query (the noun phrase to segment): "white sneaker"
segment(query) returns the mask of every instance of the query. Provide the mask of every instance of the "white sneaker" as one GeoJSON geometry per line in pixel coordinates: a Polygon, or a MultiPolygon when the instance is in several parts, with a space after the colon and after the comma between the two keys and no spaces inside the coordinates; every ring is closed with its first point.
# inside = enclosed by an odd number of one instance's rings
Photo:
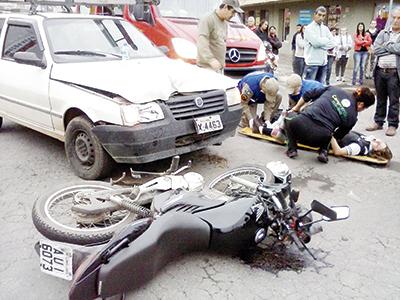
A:
{"type": "Polygon", "coordinates": [[[341,79],[340,77],[336,77],[336,81],[338,82],[342,80],[341,79]]]}
{"type": "Polygon", "coordinates": [[[341,79],[342,82],[346,82],[345,78],[344,77],[342,78],[341,79]]]}

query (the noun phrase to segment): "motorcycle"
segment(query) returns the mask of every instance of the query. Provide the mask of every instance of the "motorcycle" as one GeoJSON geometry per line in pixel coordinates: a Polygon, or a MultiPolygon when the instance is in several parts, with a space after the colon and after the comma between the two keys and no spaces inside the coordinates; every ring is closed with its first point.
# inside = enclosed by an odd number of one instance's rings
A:
{"type": "MultiPolygon", "coordinates": [[[[122,295],[127,291],[138,288],[147,282],[164,266],[177,257],[189,252],[210,249],[232,253],[242,251],[256,246],[268,237],[284,242],[294,243],[300,251],[306,251],[315,259],[314,255],[307,247],[312,235],[320,231],[319,223],[343,220],[349,218],[349,208],[345,206],[328,207],[315,200],[311,204],[311,208],[306,211],[298,204],[299,191],[291,188],[292,175],[287,165],[280,162],[271,162],[265,167],[250,165],[229,170],[212,180],[207,189],[201,189],[202,182],[200,174],[189,176],[186,183],[174,186],[170,183],[166,191],[154,194],[150,209],[142,207],[143,211],[142,218],[132,222],[119,231],[115,230],[109,242],[81,246],[42,239],[36,246],[40,259],[41,270],[46,273],[72,281],[69,297],[72,300],[106,298],[122,295]],[[321,214],[320,218],[313,220],[312,211],[321,214]],[[190,187],[191,178],[195,178],[195,184],[190,187]]],[[[106,209],[112,204],[119,204],[113,210],[133,208],[138,212],[136,201],[141,189],[144,194],[145,189],[140,186],[129,189],[129,194],[116,201],[105,201],[114,197],[121,197],[121,190],[86,190],[82,193],[74,193],[81,206],[94,201],[104,201],[106,209]],[[129,206],[121,199],[128,197],[129,206]]],[[[184,176],[191,173],[180,175],[170,174],[159,176],[153,183],[174,176],[184,176]]],[[[88,232],[77,227],[74,236],[81,234],[88,240],[88,232]]],[[[51,239],[56,235],[45,230],[42,234],[51,239]]],[[[57,192],[46,198],[53,199],[57,192]]],[[[92,234],[98,237],[95,228],[92,234]]],[[[148,190],[152,190],[149,186],[145,183],[148,190]]],[[[78,243],[84,240],[77,238],[78,243]]],[[[139,173],[133,172],[135,177],[139,173]]]]}

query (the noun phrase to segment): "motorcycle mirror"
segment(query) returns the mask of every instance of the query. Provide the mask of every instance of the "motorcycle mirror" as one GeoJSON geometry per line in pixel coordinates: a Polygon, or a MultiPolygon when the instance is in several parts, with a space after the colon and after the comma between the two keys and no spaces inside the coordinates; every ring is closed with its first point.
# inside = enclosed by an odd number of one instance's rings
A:
{"type": "Polygon", "coordinates": [[[311,204],[311,207],[312,211],[316,212],[322,215],[328,219],[332,221],[337,219],[337,212],[324,205],[318,201],[317,200],[313,200],[311,204]]]}
{"type": "Polygon", "coordinates": [[[347,206],[334,206],[329,208],[334,211],[336,214],[336,219],[330,219],[329,217],[325,216],[323,216],[323,220],[326,221],[336,221],[343,220],[347,219],[350,215],[350,208],[347,206]]]}

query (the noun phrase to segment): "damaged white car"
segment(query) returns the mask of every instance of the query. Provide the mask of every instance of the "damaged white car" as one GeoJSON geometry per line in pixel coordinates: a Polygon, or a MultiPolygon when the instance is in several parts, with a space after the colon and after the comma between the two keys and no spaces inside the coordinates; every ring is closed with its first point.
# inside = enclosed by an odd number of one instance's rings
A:
{"type": "Polygon", "coordinates": [[[0,125],[3,117],[65,142],[66,155],[76,174],[84,179],[95,179],[107,176],[114,163],[144,163],[200,149],[213,144],[218,144],[234,133],[241,117],[240,95],[235,82],[227,77],[175,60],[169,59],[132,25],[120,18],[63,14],[38,13],[34,15],[22,14],[12,14],[0,15],[2,57],[0,61],[0,125]]]}

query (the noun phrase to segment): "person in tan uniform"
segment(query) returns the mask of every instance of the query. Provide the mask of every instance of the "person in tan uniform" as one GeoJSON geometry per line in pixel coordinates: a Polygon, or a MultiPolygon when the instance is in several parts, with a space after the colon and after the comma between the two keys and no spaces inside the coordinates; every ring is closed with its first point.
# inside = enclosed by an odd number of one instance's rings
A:
{"type": "Polygon", "coordinates": [[[197,46],[197,65],[201,67],[210,69],[222,73],[225,65],[226,43],[227,32],[228,28],[227,21],[231,19],[235,14],[236,12],[243,13],[238,0],[223,0],[221,5],[215,11],[201,19],[199,23],[199,34],[197,46]]]}

